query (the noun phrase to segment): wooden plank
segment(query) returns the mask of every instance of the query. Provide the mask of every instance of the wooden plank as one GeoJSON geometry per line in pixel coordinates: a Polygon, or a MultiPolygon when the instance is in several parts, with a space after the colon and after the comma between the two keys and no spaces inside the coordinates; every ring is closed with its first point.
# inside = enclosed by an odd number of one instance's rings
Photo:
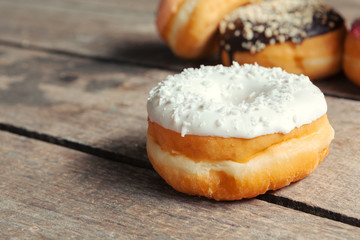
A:
{"type": "Polygon", "coordinates": [[[176,192],[166,185],[154,171],[141,169],[109,161],[53,145],[6,133],[0,132],[0,153],[2,157],[0,164],[0,237],[6,239],[85,239],[140,239],[199,239],[220,238],[263,239],[276,238],[287,239],[291,238],[304,239],[324,238],[329,239],[356,239],[360,234],[360,228],[303,213],[255,199],[238,202],[219,203],[201,198],[190,197],[176,192]]]}
{"type": "Polygon", "coordinates": [[[73,58],[50,55],[46,53],[34,53],[30,51],[22,51],[0,47],[0,51],[3,55],[0,59],[0,72],[4,75],[0,75],[0,96],[1,112],[0,116],[2,123],[12,124],[45,133],[72,141],[115,152],[138,159],[144,162],[148,163],[145,150],[145,135],[147,124],[146,101],[149,90],[160,80],[165,79],[169,72],[123,65],[96,62],[73,58]]]}
{"type": "MultiPolygon", "coordinates": [[[[97,148],[124,155],[132,158],[145,166],[148,162],[145,149],[146,123],[146,101],[148,91],[159,81],[171,72],[131,66],[94,62],[88,60],[51,55],[44,53],[10,49],[0,47],[0,72],[6,75],[1,75],[0,96],[0,123],[21,127],[33,131],[97,148]]],[[[331,149],[331,153],[317,171],[308,178],[283,190],[273,193],[294,200],[301,200],[311,205],[356,218],[360,218],[359,200],[360,196],[358,176],[360,175],[359,162],[359,147],[360,141],[357,137],[360,133],[359,123],[360,115],[360,102],[333,98],[329,97],[329,117],[337,133],[331,149]]]]}
{"type": "Polygon", "coordinates": [[[143,10],[139,11],[139,5],[129,1],[122,1],[119,7],[99,1],[91,2],[83,1],[79,4],[73,4],[73,1],[66,1],[48,6],[48,1],[37,1],[33,4],[26,1],[19,1],[15,4],[8,1],[0,1],[0,13],[2,17],[0,24],[1,40],[7,42],[16,43],[26,47],[35,46],[47,49],[53,49],[87,56],[104,58],[117,60],[179,70],[185,66],[199,65],[175,57],[159,37],[155,27],[155,14],[158,1],[151,1],[143,6],[143,10]]]}
{"type": "Polygon", "coordinates": [[[360,173],[360,141],[358,137],[360,133],[360,102],[345,100],[327,97],[328,107],[328,113],[329,119],[335,131],[335,139],[332,144],[330,149],[330,153],[313,174],[302,180],[288,187],[278,190],[272,194],[278,196],[289,197],[313,206],[320,206],[335,212],[340,210],[343,214],[354,217],[360,218],[360,183],[359,179],[360,173]]]}
{"type": "Polygon", "coordinates": [[[335,75],[328,78],[317,81],[313,83],[320,88],[326,95],[331,96],[337,96],[350,99],[356,100],[360,100],[360,87],[348,80],[344,73],[340,73],[340,74],[335,75]]]}
{"type": "MultiPolygon", "coordinates": [[[[159,38],[154,25],[158,0],[143,0],[134,4],[131,0],[123,1],[85,1],[75,0],[57,1],[37,0],[30,3],[25,0],[10,1],[6,0],[0,0],[0,13],[2,17],[0,24],[0,43],[14,43],[27,47],[32,46],[83,55],[91,57],[111,59],[180,71],[184,68],[198,66],[202,64],[215,64],[220,62],[216,59],[196,61],[186,61],[173,56],[169,49],[159,38]]],[[[332,95],[360,100],[360,88],[350,83],[343,73],[315,83],[326,93],[332,95]]],[[[349,23],[356,17],[360,8],[360,1],[354,0],[339,1],[329,0],[328,2],[339,10],[349,23]]]]}
{"type": "MultiPolygon", "coordinates": [[[[1,16],[0,27],[1,36],[0,40],[20,44],[24,46],[35,46],[48,49],[53,49],[90,56],[101,57],[142,64],[176,70],[180,70],[186,67],[212,63],[219,63],[219,60],[211,60],[191,61],[175,58],[168,48],[160,39],[156,31],[154,23],[159,0],[140,1],[135,4],[130,0],[114,1],[116,0],[106,1],[97,0],[91,1],[70,0],[62,1],[56,1],[38,0],[34,1],[20,0],[15,1],[0,0],[0,12],[1,16]]],[[[349,23],[358,16],[358,11],[360,4],[359,0],[346,0],[342,1],[328,0],[331,5],[338,9],[349,23]]]]}
{"type": "Polygon", "coordinates": [[[69,11],[86,12],[90,12],[94,14],[113,14],[117,15],[121,12],[136,12],[149,13],[153,10],[154,15],[160,0],[138,0],[135,5],[134,2],[127,0],[105,0],[107,1],[99,0],[64,0],[60,1],[54,0],[32,0],[30,4],[29,1],[19,0],[1,0],[0,2],[24,8],[35,8],[60,9],[64,9],[69,11]]]}

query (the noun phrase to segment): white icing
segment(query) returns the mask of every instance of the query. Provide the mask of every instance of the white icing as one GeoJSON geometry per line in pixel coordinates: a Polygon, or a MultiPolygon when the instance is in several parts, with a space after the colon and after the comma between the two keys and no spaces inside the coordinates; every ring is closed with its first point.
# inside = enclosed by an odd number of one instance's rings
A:
{"type": "Polygon", "coordinates": [[[279,68],[266,68],[255,65],[246,64],[242,66],[234,62],[231,67],[225,67],[221,65],[213,66],[202,66],[198,69],[186,69],[181,73],[168,77],[151,90],[147,105],[149,120],[157,123],[165,128],[178,132],[183,136],[187,134],[205,136],[233,137],[242,138],[252,138],[263,135],[275,133],[287,133],[295,128],[312,122],[325,114],[327,110],[327,105],[323,93],[315,86],[311,82],[307,76],[290,74],[279,68]]]}

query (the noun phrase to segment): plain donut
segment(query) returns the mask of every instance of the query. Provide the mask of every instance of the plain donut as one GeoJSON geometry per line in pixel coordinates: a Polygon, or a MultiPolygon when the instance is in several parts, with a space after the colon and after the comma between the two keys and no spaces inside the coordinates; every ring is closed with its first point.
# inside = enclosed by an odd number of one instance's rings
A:
{"type": "Polygon", "coordinates": [[[157,28],[160,35],[169,46],[176,56],[189,59],[200,58],[214,55],[217,53],[218,49],[214,34],[216,33],[218,25],[224,15],[230,12],[239,6],[258,0],[162,0],[159,6],[156,22],[157,28]]]}

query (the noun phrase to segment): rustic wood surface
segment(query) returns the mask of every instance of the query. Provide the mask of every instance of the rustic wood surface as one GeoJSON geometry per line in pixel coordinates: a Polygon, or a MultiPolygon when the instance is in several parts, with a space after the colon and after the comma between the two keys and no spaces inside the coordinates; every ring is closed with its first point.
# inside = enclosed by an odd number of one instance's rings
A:
{"type": "MultiPolygon", "coordinates": [[[[146,100],[148,92],[159,80],[164,78],[170,72],[131,66],[108,64],[100,64],[94,61],[67,57],[22,50],[13,50],[9,51],[0,47],[6,61],[4,65],[0,60],[0,71],[7,73],[8,79],[3,78],[3,84],[0,96],[0,109],[7,114],[0,115],[0,122],[53,136],[96,148],[106,150],[114,154],[114,157],[125,156],[130,157],[134,165],[150,167],[146,154],[145,145],[147,123],[146,100]],[[32,98],[25,94],[31,89],[32,98]]],[[[360,102],[328,97],[329,117],[336,132],[336,137],[331,149],[331,153],[318,170],[307,179],[287,188],[292,190],[276,192],[276,195],[299,201],[353,217],[360,218],[359,192],[360,182],[356,180],[360,174],[359,155],[360,140],[356,138],[355,127],[360,126],[359,117],[360,102]],[[342,189],[342,194],[338,194],[338,189],[342,189]],[[348,196],[352,198],[344,198],[344,192],[348,196]]]]}
{"type": "MultiPolygon", "coordinates": [[[[157,35],[154,22],[158,0],[140,0],[135,3],[129,0],[84,1],[79,0],[49,1],[45,0],[0,0],[0,135],[1,146],[0,171],[0,238],[56,238],[146,238],[150,239],[222,237],[224,233],[231,238],[293,238],[299,234],[299,238],[319,238],[358,239],[360,223],[360,146],[360,88],[350,83],[342,73],[314,83],[327,95],[329,119],[336,132],[336,137],[331,147],[331,153],[313,174],[305,179],[280,190],[271,192],[256,199],[226,203],[218,203],[201,198],[187,196],[177,193],[164,183],[151,168],[145,152],[146,120],[146,102],[148,91],[169,74],[177,73],[185,67],[203,64],[216,64],[217,60],[190,62],[175,58],[157,35]]],[[[329,0],[344,16],[349,24],[358,15],[360,7],[360,0],[335,1],[329,0]]]]}
{"type": "MultiPolygon", "coordinates": [[[[112,0],[100,1],[102,0],[86,1],[73,0],[59,1],[37,0],[29,2],[28,0],[0,0],[0,9],[1,19],[0,24],[1,40],[6,43],[16,44],[27,47],[35,47],[91,57],[110,59],[180,71],[185,67],[196,66],[205,63],[218,63],[218,60],[210,61],[185,61],[175,57],[160,39],[156,31],[154,23],[158,4],[160,0],[145,0],[137,1],[135,5],[131,0],[116,1],[112,0]]],[[[333,0],[325,0],[340,12],[349,23],[357,17],[360,6],[360,0],[347,0],[343,1],[333,0]]]]}
{"type": "Polygon", "coordinates": [[[327,97],[328,109],[328,117],[335,131],[335,138],[331,145],[330,153],[320,165],[315,172],[303,180],[289,186],[273,193],[277,196],[281,196],[290,198],[294,200],[321,207],[336,212],[340,212],[345,215],[360,219],[360,183],[359,179],[360,173],[360,140],[357,135],[360,134],[360,102],[327,97]]]}
{"type": "Polygon", "coordinates": [[[96,238],[117,239],[170,239],[193,239],[226,238],[257,239],[288,239],[296,235],[298,239],[313,239],[321,237],[329,239],[356,239],[360,234],[360,228],[318,217],[255,199],[252,200],[222,203],[184,195],[173,190],[153,171],[120,164],[71,150],[7,133],[0,133],[0,138],[6,140],[0,147],[1,158],[0,165],[0,209],[1,213],[0,224],[0,235],[3,240],[13,237],[20,239],[62,239],[75,238],[92,239],[96,238]]]}
{"type": "MultiPolygon", "coordinates": [[[[171,70],[180,71],[186,67],[196,67],[202,64],[216,64],[220,62],[216,59],[197,61],[186,61],[175,57],[159,37],[154,24],[158,0],[143,0],[137,4],[132,4],[127,1],[76,1],[72,0],[58,1],[37,0],[30,3],[25,0],[12,1],[8,0],[0,0],[0,12],[1,16],[0,27],[1,36],[0,43],[6,45],[29,48],[65,54],[69,55],[86,57],[104,61],[113,61],[123,63],[129,63],[171,70]]],[[[360,90],[351,83],[342,73],[334,77],[316,82],[326,94],[359,100],[360,90]]],[[[336,7],[349,24],[355,19],[360,8],[360,1],[356,0],[339,1],[333,0],[327,0],[331,5],[336,7]]]]}
{"type": "Polygon", "coordinates": [[[149,91],[160,79],[164,79],[170,72],[127,65],[118,65],[62,56],[39,52],[11,49],[0,47],[3,56],[0,60],[0,71],[5,75],[1,75],[0,96],[1,113],[0,118],[1,122],[48,134],[72,141],[122,154],[127,156],[136,158],[148,164],[145,151],[146,114],[146,101],[149,91]]]}

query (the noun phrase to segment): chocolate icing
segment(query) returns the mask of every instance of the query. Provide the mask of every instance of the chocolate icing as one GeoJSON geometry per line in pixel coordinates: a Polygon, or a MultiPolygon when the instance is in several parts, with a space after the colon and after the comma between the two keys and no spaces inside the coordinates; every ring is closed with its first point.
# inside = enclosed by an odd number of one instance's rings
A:
{"type": "Polygon", "coordinates": [[[220,31],[220,45],[222,50],[226,50],[229,54],[231,63],[233,53],[237,51],[249,52],[254,53],[262,51],[268,44],[282,43],[286,41],[291,41],[299,45],[304,39],[326,33],[344,26],[344,19],[335,11],[325,4],[318,0],[271,0],[258,5],[252,5],[246,6],[234,11],[231,15],[227,16],[220,24],[219,33],[220,31]]]}

